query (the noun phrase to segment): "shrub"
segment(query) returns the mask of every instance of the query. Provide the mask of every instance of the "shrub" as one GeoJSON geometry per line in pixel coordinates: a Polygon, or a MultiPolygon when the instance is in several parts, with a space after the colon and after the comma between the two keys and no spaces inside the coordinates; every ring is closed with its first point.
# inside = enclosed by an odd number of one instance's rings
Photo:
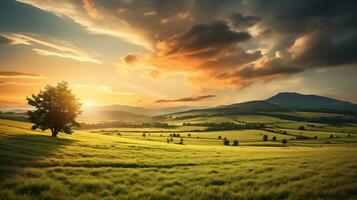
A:
{"type": "Polygon", "coordinates": [[[191,134],[188,134],[188,137],[191,137],[191,134]]]}
{"type": "Polygon", "coordinates": [[[282,143],[284,146],[288,143],[286,139],[284,139],[283,138],[282,143]]]}
{"type": "Polygon", "coordinates": [[[183,140],[184,142],[183,138],[181,138],[179,144],[183,144],[183,140]]]}
{"type": "Polygon", "coordinates": [[[144,137],[146,137],[146,133],[145,132],[141,135],[144,137]]]}
{"type": "Polygon", "coordinates": [[[223,137],[219,136],[218,135],[218,139],[221,139],[223,137]]]}
{"type": "Polygon", "coordinates": [[[332,135],[331,133],[330,138],[334,138],[333,133],[332,135]]]}
{"type": "Polygon", "coordinates": [[[351,133],[350,135],[349,133],[347,137],[351,137],[351,133]]]}
{"type": "Polygon", "coordinates": [[[314,139],[318,139],[318,137],[316,136],[314,136],[314,139]]]}
{"type": "Polygon", "coordinates": [[[304,126],[300,126],[299,125],[298,130],[305,130],[305,127],[304,126]]]}
{"type": "Polygon", "coordinates": [[[229,145],[229,143],[230,143],[228,139],[225,139],[223,142],[224,145],[229,145]]]}
{"type": "Polygon", "coordinates": [[[263,141],[268,141],[268,135],[263,135],[263,141]]]}
{"type": "Polygon", "coordinates": [[[234,140],[233,142],[233,146],[238,146],[239,144],[238,140],[234,140]]]}
{"type": "Polygon", "coordinates": [[[170,143],[170,139],[168,137],[167,139],[167,143],[170,143]]]}
{"type": "Polygon", "coordinates": [[[276,141],[277,137],[276,139],[276,136],[273,136],[272,140],[275,141],[276,141]]]}

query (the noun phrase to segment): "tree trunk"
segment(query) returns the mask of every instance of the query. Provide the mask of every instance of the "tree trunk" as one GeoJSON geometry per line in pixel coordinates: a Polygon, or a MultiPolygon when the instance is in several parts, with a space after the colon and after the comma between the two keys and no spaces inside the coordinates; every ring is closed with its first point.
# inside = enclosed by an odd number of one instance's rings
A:
{"type": "Polygon", "coordinates": [[[53,130],[51,130],[52,134],[52,137],[57,137],[58,133],[57,131],[53,130]]]}

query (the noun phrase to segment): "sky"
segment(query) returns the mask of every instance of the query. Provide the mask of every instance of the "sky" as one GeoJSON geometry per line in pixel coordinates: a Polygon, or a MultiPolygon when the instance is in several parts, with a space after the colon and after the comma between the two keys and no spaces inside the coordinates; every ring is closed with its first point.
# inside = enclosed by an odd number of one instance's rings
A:
{"type": "Polygon", "coordinates": [[[280,92],[294,92],[327,96],[357,103],[357,2],[353,0],[336,1],[324,0],[302,1],[298,0],[131,0],[0,0],[0,109],[26,108],[26,97],[39,92],[48,84],[53,85],[62,81],[68,82],[72,90],[84,105],[104,105],[117,104],[147,107],[200,106],[211,106],[255,100],[265,99],[280,92]]]}

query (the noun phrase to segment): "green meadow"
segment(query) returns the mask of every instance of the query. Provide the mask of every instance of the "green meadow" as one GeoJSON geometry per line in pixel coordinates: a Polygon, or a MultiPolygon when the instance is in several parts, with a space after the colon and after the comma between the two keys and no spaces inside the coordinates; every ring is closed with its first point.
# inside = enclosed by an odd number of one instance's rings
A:
{"type": "Polygon", "coordinates": [[[50,132],[32,131],[28,123],[0,119],[0,200],[17,199],[21,200],[34,199],[64,199],[81,199],[85,200],[96,199],[203,199],[357,199],[357,134],[352,133],[349,138],[346,131],[333,133],[338,137],[330,138],[330,132],[286,129],[287,134],[283,134],[260,130],[203,131],[194,132],[198,127],[154,128],[117,128],[78,130],[71,135],[60,134],[58,138],[50,137],[50,132]],[[300,134],[311,136],[317,135],[319,139],[297,140],[292,136],[300,134]],[[174,143],[166,143],[172,133],[180,134],[180,137],[174,137],[174,143]],[[231,142],[230,146],[225,146],[218,136],[225,137],[231,142]],[[232,146],[232,140],[239,140],[239,146],[232,146]],[[268,134],[268,141],[264,142],[261,137],[268,134]],[[281,139],[287,139],[287,145],[282,145],[281,139]],[[182,137],[184,144],[177,144],[182,137]],[[274,135],[277,140],[272,142],[274,135]]]}

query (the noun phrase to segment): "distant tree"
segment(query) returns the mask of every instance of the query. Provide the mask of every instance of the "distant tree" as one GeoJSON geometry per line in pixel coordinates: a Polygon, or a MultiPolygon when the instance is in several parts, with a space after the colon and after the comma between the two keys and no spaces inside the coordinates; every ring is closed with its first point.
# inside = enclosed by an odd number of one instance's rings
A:
{"type": "Polygon", "coordinates": [[[170,143],[170,139],[168,137],[166,141],[168,142],[166,143],[170,143]]]}
{"type": "Polygon", "coordinates": [[[224,139],[223,144],[225,145],[229,145],[230,143],[228,139],[224,139]]]}
{"type": "Polygon", "coordinates": [[[62,132],[68,134],[72,134],[72,128],[76,126],[80,126],[80,124],[76,121],[76,117],[81,113],[80,109],[81,105],[75,96],[71,91],[68,86],[67,82],[60,82],[55,87],[47,85],[44,91],[40,91],[37,95],[33,94],[31,98],[27,98],[28,104],[35,107],[35,111],[29,111],[28,113],[30,121],[34,124],[32,127],[33,130],[37,129],[44,130],[50,129],[53,137],[57,137],[58,133],[62,132]]]}
{"type": "Polygon", "coordinates": [[[276,141],[277,137],[276,139],[276,136],[273,136],[272,139],[272,141],[276,141]]]}
{"type": "Polygon", "coordinates": [[[144,131],[142,134],[143,137],[146,137],[146,133],[144,131]]]}
{"type": "Polygon", "coordinates": [[[330,138],[334,138],[333,133],[332,135],[331,133],[330,138]]]}
{"type": "Polygon", "coordinates": [[[288,143],[286,139],[284,139],[283,138],[282,143],[284,146],[288,143]]]}
{"type": "Polygon", "coordinates": [[[263,135],[263,141],[268,141],[268,135],[263,135]]]}
{"type": "Polygon", "coordinates": [[[171,144],[172,143],[174,142],[173,137],[170,138],[170,139],[171,144]]]}
{"type": "Polygon", "coordinates": [[[184,141],[183,138],[181,138],[179,144],[183,144],[184,141]]]}
{"type": "Polygon", "coordinates": [[[305,127],[304,126],[300,126],[299,125],[298,130],[305,130],[305,127]]]}
{"type": "Polygon", "coordinates": [[[223,137],[219,136],[218,135],[218,139],[221,139],[223,137]]]}
{"type": "Polygon", "coordinates": [[[349,133],[347,137],[351,137],[351,133],[350,135],[349,133]]]}
{"type": "Polygon", "coordinates": [[[234,140],[233,142],[233,146],[238,146],[239,144],[238,140],[234,140]]]}
{"type": "Polygon", "coordinates": [[[318,139],[318,137],[316,136],[314,136],[314,139],[318,139]]]}
{"type": "Polygon", "coordinates": [[[191,137],[191,134],[188,134],[188,137],[191,137]]]}

